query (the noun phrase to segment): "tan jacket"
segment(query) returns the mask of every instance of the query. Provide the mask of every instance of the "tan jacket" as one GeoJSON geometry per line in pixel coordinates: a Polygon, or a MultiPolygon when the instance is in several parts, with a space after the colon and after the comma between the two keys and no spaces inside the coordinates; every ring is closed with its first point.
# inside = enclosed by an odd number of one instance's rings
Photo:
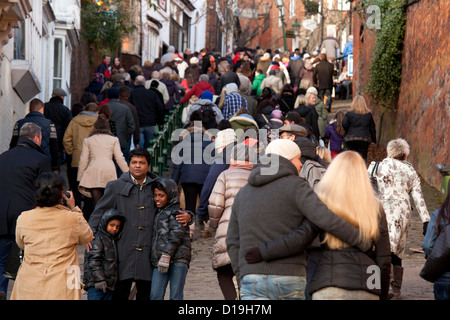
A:
{"type": "Polygon", "coordinates": [[[216,228],[215,240],[213,247],[212,267],[215,269],[219,267],[231,264],[230,258],[227,252],[226,239],[229,221],[231,214],[231,210],[235,196],[241,188],[247,184],[247,180],[252,168],[252,163],[244,163],[242,164],[231,165],[229,169],[222,172],[219,176],[210,195],[208,208],[210,219],[210,224],[215,230],[216,228]]]}
{"type": "Polygon", "coordinates": [[[260,87],[262,91],[265,87],[268,87],[272,89],[275,93],[275,94],[279,94],[283,89],[283,84],[282,80],[278,77],[274,75],[270,75],[263,80],[260,87]]]}
{"type": "Polygon", "coordinates": [[[72,155],[72,160],[71,167],[78,167],[83,143],[83,140],[89,136],[94,127],[94,123],[97,121],[97,116],[94,116],[94,113],[86,113],[82,112],[82,113],[72,119],[69,124],[65,132],[63,139],[63,143],[65,150],[67,154],[72,155]]]}
{"type": "Polygon", "coordinates": [[[81,210],[77,207],[71,210],[61,205],[57,205],[53,207],[38,207],[32,210],[24,212],[18,217],[16,231],[16,241],[19,247],[24,250],[24,259],[14,283],[11,300],[81,300],[81,284],[78,252],[77,245],[84,245],[93,239],[93,232],[84,218],[81,210]]]}
{"type": "Polygon", "coordinates": [[[129,169],[120,147],[120,143],[117,137],[106,134],[95,134],[84,140],[79,164],[77,180],[79,181],[79,191],[86,196],[91,197],[90,193],[91,192],[85,189],[96,188],[105,188],[108,182],[117,179],[117,175],[115,165],[113,160],[115,160],[119,166],[122,172],[127,172],[129,169]]]}

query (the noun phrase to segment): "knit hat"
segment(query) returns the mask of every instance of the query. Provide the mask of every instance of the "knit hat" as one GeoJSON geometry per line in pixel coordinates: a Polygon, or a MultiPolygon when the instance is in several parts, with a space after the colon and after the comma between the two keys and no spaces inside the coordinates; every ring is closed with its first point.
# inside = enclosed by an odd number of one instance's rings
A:
{"type": "Polygon", "coordinates": [[[212,101],[213,99],[213,93],[210,91],[207,90],[203,91],[203,92],[200,97],[200,99],[207,99],[212,101]]]}
{"type": "Polygon", "coordinates": [[[281,119],[282,118],[282,114],[281,110],[277,109],[275,110],[273,110],[271,114],[273,118],[281,119]]]}
{"type": "Polygon", "coordinates": [[[193,57],[189,60],[190,64],[198,64],[199,63],[199,59],[195,57],[193,57]]]}
{"type": "Polygon", "coordinates": [[[300,149],[296,143],[290,140],[286,139],[276,139],[269,143],[266,148],[265,151],[266,154],[274,154],[285,158],[289,160],[301,155],[300,149]]]}
{"type": "Polygon", "coordinates": [[[318,92],[316,88],[314,87],[310,87],[308,88],[306,93],[309,94],[307,93],[311,93],[317,96],[318,94],[318,92]]]}
{"type": "Polygon", "coordinates": [[[214,140],[216,152],[220,152],[217,150],[219,149],[226,146],[231,143],[237,141],[235,132],[232,128],[228,128],[218,132],[217,135],[216,139],[214,140]]]}

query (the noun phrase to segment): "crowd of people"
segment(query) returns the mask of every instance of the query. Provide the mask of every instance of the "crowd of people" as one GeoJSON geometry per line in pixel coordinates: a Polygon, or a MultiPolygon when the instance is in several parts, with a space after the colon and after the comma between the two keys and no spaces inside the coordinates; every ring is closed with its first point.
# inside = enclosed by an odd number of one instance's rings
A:
{"type": "Polygon", "coordinates": [[[417,173],[407,161],[410,146],[403,138],[388,142],[388,157],[379,163],[366,163],[370,143],[376,143],[375,122],[364,98],[356,94],[347,113],[338,112],[332,121],[328,122],[334,90],[348,98],[349,78],[335,73],[335,58],[325,49],[311,53],[239,48],[231,55],[221,57],[205,49],[197,53],[179,52],[172,45],[162,57],[125,69],[117,57],[104,56],[82,98],[69,109],[63,105],[65,91],[56,88],[49,102],[32,99],[28,116],[16,122],[9,150],[0,155],[0,165],[6,170],[0,181],[0,235],[0,292],[7,292],[6,261],[14,245],[24,252],[15,280],[12,299],[80,299],[81,288],[88,292],[88,299],[129,299],[135,282],[136,300],[163,299],[169,285],[171,299],[183,299],[183,290],[190,263],[195,228],[207,236],[209,226],[215,230],[211,261],[224,299],[399,299],[401,292],[404,244],[411,217],[410,196],[414,201],[426,229],[430,218],[423,198],[417,173]],[[183,104],[183,131],[173,142],[171,179],[150,172],[151,156],[147,149],[157,126],[164,124],[164,117],[178,103],[183,104]],[[82,283],[73,283],[73,274],[66,269],[78,265],[77,244],[86,246],[82,283]],[[61,167],[67,165],[67,185],[62,178],[61,167]],[[371,174],[379,187],[375,190],[370,179],[371,174]],[[208,151],[213,160],[207,160],[208,151]]]}

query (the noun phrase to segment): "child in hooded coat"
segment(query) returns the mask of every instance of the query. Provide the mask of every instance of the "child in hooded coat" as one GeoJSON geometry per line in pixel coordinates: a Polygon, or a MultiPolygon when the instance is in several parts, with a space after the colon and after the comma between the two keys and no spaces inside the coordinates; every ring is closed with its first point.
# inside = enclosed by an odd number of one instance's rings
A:
{"type": "MultiPolygon", "coordinates": [[[[158,210],[154,220],[151,256],[151,261],[154,268],[152,282],[150,300],[163,300],[168,283],[170,282],[170,300],[183,300],[183,293],[185,281],[191,258],[191,242],[189,234],[189,226],[185,227],[176,220],[176,215],[181,212],[179,200],[178,185],[171,179],[165,179],[163,178],[154,183],[152,187],[156,206],[158,210]]],[[[192,217],[192,213],[187,211],[192,217]]]]}
{"type": "Polygon", "coordinates": [[[83,281],[85,286],[84,290],[88,292],[88,300],[111,300],[118,278],[118,266],[116,242],[120,237],[124,226],[125,218],[122,213],[115,209],[109,209],[103,214],[97,231],[94,238],[91,243],[92,247],[89,252],[85,251],[84,268],[84,274],[83,281]]]}

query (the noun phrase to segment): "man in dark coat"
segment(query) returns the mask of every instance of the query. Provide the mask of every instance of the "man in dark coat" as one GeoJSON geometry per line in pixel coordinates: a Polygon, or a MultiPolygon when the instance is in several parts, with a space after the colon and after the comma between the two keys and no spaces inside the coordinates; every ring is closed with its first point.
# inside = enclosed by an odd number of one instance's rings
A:
{"type": "MultiPolygon", "coordinates": [[[[124,173],[116,180],[109,182],[106,187],[104,195],[97,204],[89,220],[89,224],[95,235],[102,216],[109,209],[113,208],[123,213],[126,221],[121,237],[117,242],[119,279],[112,299],[128,299],[133,281],[136,283],[137,292],[136,300],[149,300],[153,269],[151,265],[151,248],[154,218],[156,213],[156,208],[151,187],[153,182],[157,180],[158,176],[150,172],[151,157],[149,152],[143,148],[137,148],[130,151],[129,172],[124,173]]],[[[187,212],[176,217],[179,222],[186,225],[190,220],[190,216],[187,212]]]]}
{"type": "Polygon", "coordinates": [[[222,90],[227,84],[232,83],[236,83],[237,87],[239,88],[241,84],[239,78],[239,77],[233,70],[233,66],[231,65],[227,65],[226,70],[226,72],[221,75],[219,80],[218,89],[221,90],[215,94],[220,95],[222,90]]]}
{"type": "Polygon", "coordinates": [[[135,80],[135,88],[131,93],[129,100],[136,108],[139,120],[140,132],[140,138],[139,143],[140,147],[148,148],[149,144],[149,141],[153,139],[153,133],[156,125],[160,125],[164,123],[164,106],[157,95],[157,94],[148,89],[145,88],[145,78],[142,76],[137,76],[135,80]]]}
{"type": "Polygon", "coordinates": [[[56,127],[53,122],[44,116],[44,103],[38,99],[34,99],[30,101],[30,112],[22,119],[18,120],[15,124],[10,144],[10,149],[14,148],[17,144],[20,136],[21,127],[26,123],[32,122],[38,125],[41,129],[42,138],[40,146],[44,153],[50,159],[53,172],[58,170],[58,147],[56,127]]]}
{"type": "Polygon", "coordinates": [[[63,140],[64,134],[69,124],[72,119],[72,114],[69,109],[63,104],[66,93],[63,89],[59,88],[55,88],[52,93],[52,97],[44,106],[44,116],[55,124],[57,134],[58,150],[58,170],[60,169],[60,165],[66,162],[66,156],[65,151],[63,145],[63,140]]]}
{"type": "Polygon", "coordinates": [[[20,136],[16,146],[0,155],[0,165],[2,172],[0,175],[0,291],[6,294],[8,286],[8,279],[3,277],[3,273],[6,261],[8,257],[11,243],[15,242],[15,236],[16,222],[19,215],[23,212],[35,208],[35,191],[36,193],[35,183],[39,175],[44,172],[49,172],[52,170],[50,160],[40,147],[42,139],[42,135],[40,127],[36,123],[28,122],[23,125],[20,131],[20,136]]]}
{"type": "Polygon", "coordinates": [[[326,94],[327,99],[326,103],[328,112],[332,111],[331,110],[332,98],[332,89],[334,84],[333,80],[334,66],[332,63],[328,62],[326,54],[321,54],[320,61],[316,66],[314,72],[313,78],[316,85],[318,85],[318,90],[319,96],[324,102],[324,97],[326,94]]]}

